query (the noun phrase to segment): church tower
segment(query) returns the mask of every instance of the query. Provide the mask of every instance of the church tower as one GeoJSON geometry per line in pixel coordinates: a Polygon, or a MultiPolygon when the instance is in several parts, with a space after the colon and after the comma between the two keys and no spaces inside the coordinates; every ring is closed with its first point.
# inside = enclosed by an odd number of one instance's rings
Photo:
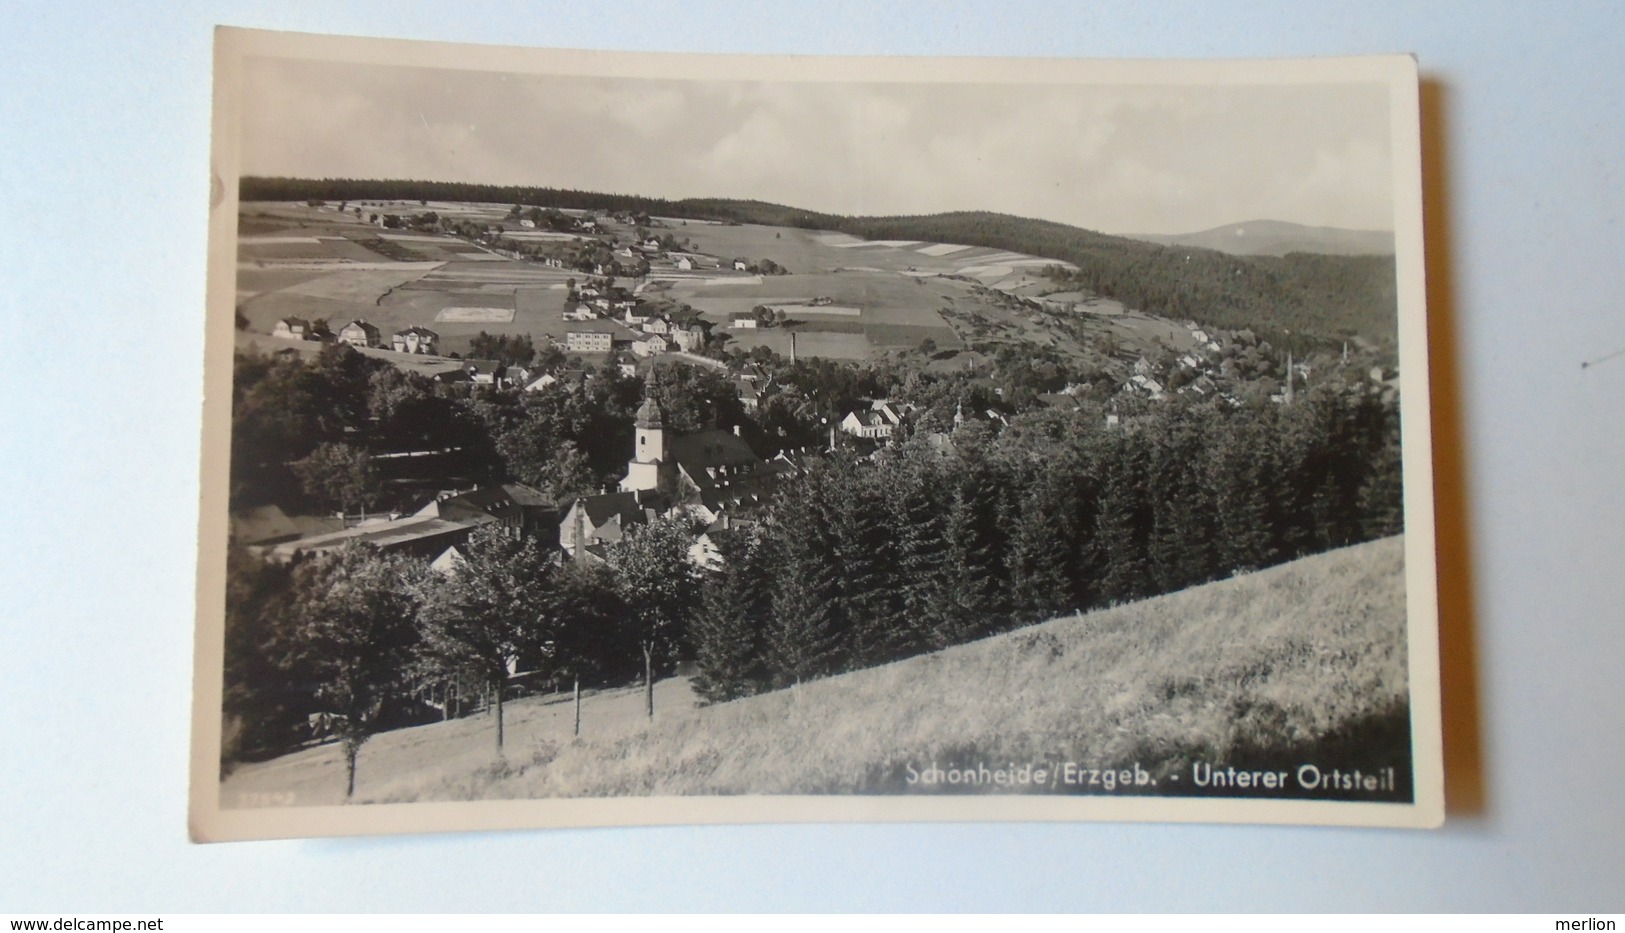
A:
{"type": "Polygon", "coordinates": [[[644,391],[644,399],[636,415],[634,426],[634,450],[627,474],[620,484],[620,491],[656,490],[665,458],[663,424],[656,398],[658,383],[658,370],[652,370],[644,391]]]}

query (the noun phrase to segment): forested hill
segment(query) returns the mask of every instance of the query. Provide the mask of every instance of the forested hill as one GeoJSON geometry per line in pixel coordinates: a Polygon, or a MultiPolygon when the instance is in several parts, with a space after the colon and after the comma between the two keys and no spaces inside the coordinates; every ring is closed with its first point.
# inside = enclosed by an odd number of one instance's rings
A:
{"type": "Polygon", "coordinates": [[[1253,220],[1191,233],[1173,235],[1131,234],[1131,238],[1166,246],[1206,248],[1233,255],[1266,255],[1281,256],[1294,252],[1307,252],[1337,255],[1392,255],[1395,251],[1394,234],[1387,230],[1365,230],[1309,226],[1274,220],[1253,220]]]}
{"type": "Polygon", "coordinates": [[[1234,330],[1248,328],[1277,338],[1287,330],[1298,336],[1332,341],[1358,336],[1389,348],[1397,343],[1397,298],[1393,257],[1294,253],[1283,256],[1234,256],[1207,249],[1162,246],[1057,223],[988,212],[959,212],[925,216],[832,218],[831,228],[872,239],[910,239],[984,246],[1062,260],[1078,266],[1074,272],[1057,276],[1057,282],[1122,302],[1127,307],[1178,320],[1192,319],[1205,325],[1234,330]]]}
{"type": "Polygon", "coordinates": [[[1058,278],[1060,285],[1115,299],[1139,311],[1226,329],[1248,328],[1275,337],[1289,330],[1297,337],[1335,341],[1356,335],[1388,348],[1397,343],[1397,304],[1394,265],[1392,256],[1345,256],[1299,253],[1282,256],[1235,256],[1197,247],[1169,247],[1054,222],[983,211],[967,211],[918,216],[838,216],[759,201],[720,199],[673,200],[565,189],[404,180],[299,179],[244,177],[239,187],[242,200],[452,200],[630,212],[844,232],[865,238],[944,242],[1008,250],[1073,263],[1078,270],[1058,278]]]}

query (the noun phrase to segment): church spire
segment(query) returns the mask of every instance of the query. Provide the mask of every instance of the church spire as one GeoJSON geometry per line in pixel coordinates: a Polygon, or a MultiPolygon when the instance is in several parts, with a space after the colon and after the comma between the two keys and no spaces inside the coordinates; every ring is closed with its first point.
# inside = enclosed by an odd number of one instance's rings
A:
{"type": "Polygon", "coordinates": [[[639,428],[662,428],[663,424],[658,404],[656,400],[658,385],[658,369],[652,368],[644,389],[644,398],[636,414],[635,426],[639,428]]]}

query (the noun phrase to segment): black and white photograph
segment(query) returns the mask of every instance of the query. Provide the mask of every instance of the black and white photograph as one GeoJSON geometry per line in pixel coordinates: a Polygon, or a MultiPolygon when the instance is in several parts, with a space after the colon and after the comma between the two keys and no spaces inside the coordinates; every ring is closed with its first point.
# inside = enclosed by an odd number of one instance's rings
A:
{"type": "Polygon", "coordinates": [[[1435,826],[1443,817],[1427,328],[1424,308],[1416,63],[1407,57],[1188,62],[695,56],[460,46],[221,29],[217,40],[191,808],[195,840],[549,826],[839,820],[1141,820],[1435,826]]]}

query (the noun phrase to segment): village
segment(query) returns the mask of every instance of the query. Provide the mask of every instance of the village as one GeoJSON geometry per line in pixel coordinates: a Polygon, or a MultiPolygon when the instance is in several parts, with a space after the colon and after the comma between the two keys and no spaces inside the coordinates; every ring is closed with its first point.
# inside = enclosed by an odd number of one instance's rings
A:
{"type": "MultiPolygon", "coordinates": [[[[917,435],[939,450],[952,449],[952,434],[969,419],[1000,431],[1029,411],[1051,411],[1077,418],[1090,411],[1101,429],[1119,428],[1162,402],[1243,407],[1244,398],[1283,406],[1317,383],[1316,375],[1394,398],[1398,373],[1343,345],[1340,353],[1295,360],[1289,350],[1283,357],[1248,329],[1228,333],[1190,321],[1171,327],[1160,352],[1139,352],[1097,368],[1085,378],[1053,368],[1044,384],[1015,386],[990,354],[967,348],[901,358],[897,371],[918,373],[952,385],[951,407],[941,395],[862,398],[839,408],[796,385],[791,371],[799,361],[793,331],[787,358],[767,351],[723,351],[724,329],[686,304],[642,294],[652,267],[759,276],[761,266],[743,258],[729,260],[673,250],[670,238],[647,236],[616,251],[613,265],[591,264],[600,275],[566,279],[562,339],[544,336],[544,351],[525,361],[443,357],[441,334],[416,324],[389,333],[360,317],[334,328],[323,318],[279,317],[269,335],[293,347],[343,345],[444,386],[511,394],[580,393],[612,371],[618,379],[658,384],[661,368],[685,365],[716,373],[732,387],[741,421],[679,436],[665,430],[653,387],[645,384],[631,435],[620,442],[632,451],[616,487],[554,501],[544,492],[513,482],[485,488],[439,490],[415,509],[294,520],[272,505],[242,516],[234,527],[237,541],[269,559],[284,562],[358,542],[422,556],[449,573],[461,558],[457,546],[475,528],[498,521],[549,543],[566,560],[602,560],[605,548],[633,526],[680,511],[699,529],[690,552],[697,567],[714,569],[720,559],[711,534],[746,520],[780,483],[793,482],[811,458],[835,455],[875,458],[893,438],[917,435]],[[768,397],[794,397],[816,412],[793,445],[782,436],[754,446],[741,435],[768,397]],[[636,285],[618,284],[614,272],[641,273],[636,285]]],[[[516,208],[511,217],[526,231],[548,223],[586,237],[601,232],[596,221],[533,209],[525,215],[516,208]]],[[[729,331],[786,326],[786,304],[731,314],[729,331]]],[[[502,237],[500,224],[463,231],[477,238],[502,237]]],[[[814,296],[798,305],[827,312],[832,299],[814,296]]],[[[373,451],[374,458],[409,457],[420,451],[373,451]]],[[[398,226],[396,215],[371,215],[371,224],[398,226]]],[[[629,215],[614,218],[629,225],[649,222],[629,215]]],[[[563,261],[549,256],[539,261],[557,268],[563,261]]]]}
{"type": "Polygon", "coordinates": [[[717,703],[895,661],[1093,607],[1165,593],[1397,529],[1397,370],[1380,334],[1333,340],[1157,316],[1076,288],[1076,266],[1026,252],[614,211],[435,202],[338,202],[245,205],[240,249],[230,566],[252,622],[228,668],[228,765],[345,737],[351,751],[369,734],[494,710],[502,748],[502,703],[561,689],[644,692],[647,707],[717,703]],[[386,700],[341,711],[302,684],[312,677],[297,646],[325,628],[353,580],[370,580],[401,642],[353,660],[381,664],[386,700]]]}

